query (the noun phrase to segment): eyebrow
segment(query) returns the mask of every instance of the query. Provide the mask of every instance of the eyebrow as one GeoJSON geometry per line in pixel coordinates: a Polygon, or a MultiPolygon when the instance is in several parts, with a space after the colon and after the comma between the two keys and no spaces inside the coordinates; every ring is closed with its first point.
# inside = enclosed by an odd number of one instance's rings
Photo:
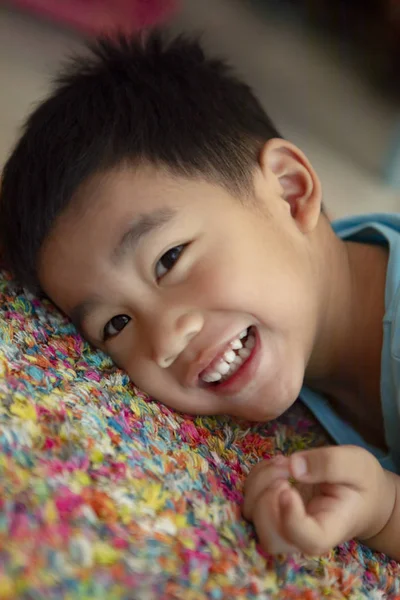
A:
{"type": "MultiPolygon", "coordinates": [[[[114,263],[118,262],[127,251],[137,246],[143,237],[159,229],[169,222],[173,220],[177,213],[176,209],[165,208],[158,209],[150,213],[141,215],[135,219],[124,233],[115,247],[112,251],[111,258],[114,263]]],[[[70,313],[70,319],[79,332],[88,338],[84,325],[88,317],[96,308],[102,304],[100,298],[93,297],[85,300],[80,303],[73,308],[70,313]]]]}
{"type": "Polygon", "coordinates": [[[134,249],[145,236],[161,228],[168,223],[173,220],[176,215],[177,211],[170,208],[165,208],[161,209],[158,209],[152,212],[141,215],[131,222],[128,229],[124,233],[116,246],[112,251],[111,257],[113,262],[118,262],[121,257],[129,250],[134,249]]]}

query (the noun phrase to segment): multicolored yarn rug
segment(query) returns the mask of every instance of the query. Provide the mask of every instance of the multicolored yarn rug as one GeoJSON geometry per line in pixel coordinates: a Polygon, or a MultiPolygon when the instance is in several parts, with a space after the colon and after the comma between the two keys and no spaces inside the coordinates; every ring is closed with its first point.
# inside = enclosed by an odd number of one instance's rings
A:
{"type": "Polygon", "coordinates": [[[256,426],[219,418],[194,418],[176,414],[145,397],[103,354],[92,350],[50,304],[23,292],[6,274],[0,275],[0,599],[32,599],[190,600],[293,599],[400,599],[400,565],[353,542],[342,546],[321,559],[306,557],[274,559],[259,552],[252,527],[241,519],[242,486],[248,469],[260,458],[325,442],[323,435],[304,408],[297,404],[277,422],[256,426]]]}

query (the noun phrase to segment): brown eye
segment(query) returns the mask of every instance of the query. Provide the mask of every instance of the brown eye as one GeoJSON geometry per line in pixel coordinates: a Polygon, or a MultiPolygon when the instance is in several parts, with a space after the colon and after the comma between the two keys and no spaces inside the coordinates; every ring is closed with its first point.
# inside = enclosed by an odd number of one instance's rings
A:
{"type": "Polygon", "coordinates": [[[108,321],[104,328],[103,333],[103,342],[110,338],[115,336],[122,331],[129,322],[131,320],[130,317],[124,314],[122,314],[113,317],[110,321],[108,321]]]}
{"type": "Polygon", "coordinates": [[[171,270],[177,262],[182,254],[187,245],[188,244],[182,245],[184,244],[174,247],[169,250],[161,257],[157,263],[155,271],[157,280],[159,280],[171,270]]]}

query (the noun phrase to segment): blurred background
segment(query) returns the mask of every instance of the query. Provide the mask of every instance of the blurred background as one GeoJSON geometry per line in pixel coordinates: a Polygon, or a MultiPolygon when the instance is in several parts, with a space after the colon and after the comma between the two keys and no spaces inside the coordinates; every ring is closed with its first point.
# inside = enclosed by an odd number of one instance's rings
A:
{"type": "Polygon", "coordinates": [[[81,47],[86,39],[102,31],[118,28],[133,31],[145,26],[165,23],[174,31],[203,32],[204,43],[211,51],[227,57],[239,73],[252,85],[267,111],[285,136],[301,147],[312,161],[322,181],[326,205],[332,217],[355,213],[400,210],[400,0],[6,0],[0,1],[0,169],[13,145],[25,116],[46,93],[52,76],[64,58],[81,47]]]}

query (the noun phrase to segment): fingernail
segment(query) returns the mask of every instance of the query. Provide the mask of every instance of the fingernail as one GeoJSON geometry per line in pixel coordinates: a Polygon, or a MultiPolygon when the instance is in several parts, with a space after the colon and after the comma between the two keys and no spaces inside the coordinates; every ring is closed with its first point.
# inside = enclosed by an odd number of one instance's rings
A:
{"type": "Polygon", "coordinates": [[[304,457],[295,455],[291,457],[291,462],[292,472],[294,477],[299,477],[304,476],[307,472],[307,463],[304,457]]]}

